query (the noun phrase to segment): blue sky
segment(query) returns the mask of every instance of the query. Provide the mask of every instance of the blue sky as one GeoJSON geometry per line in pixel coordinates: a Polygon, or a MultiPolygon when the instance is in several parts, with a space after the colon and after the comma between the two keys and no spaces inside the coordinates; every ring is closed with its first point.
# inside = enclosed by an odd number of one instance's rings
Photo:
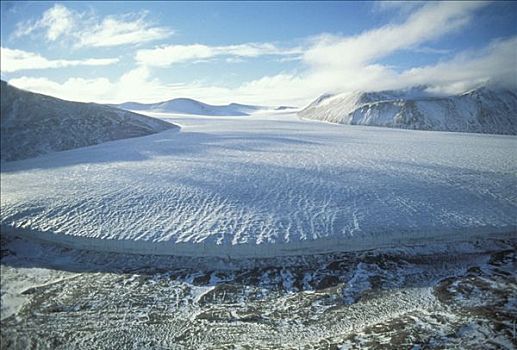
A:
{"type": "Polygon", "coordinates": [[[1,78],[19,87],[67,99],[99,102],[156,101],[179,97],[191,97],[210,103],[240,102],[244,103],[304,105],[322,93],[355,90],[378,90],[427,84],[438,93],[459,92],[487,81],[502,81],[506,84],[516,84],[517,49],[517,3],[511,2],[249,2],[1,2],[1,78]]]}

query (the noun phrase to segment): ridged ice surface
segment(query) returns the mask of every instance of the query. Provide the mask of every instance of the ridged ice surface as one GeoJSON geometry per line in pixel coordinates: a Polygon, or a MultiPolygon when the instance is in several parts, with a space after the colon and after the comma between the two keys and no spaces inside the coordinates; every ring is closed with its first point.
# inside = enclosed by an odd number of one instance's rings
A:
{"type": "Polygon", "coordinates": [[[28,160],[2,164],[1,177],[2,230],[53,240],[78,247],[142,253],[230,256],[269,256],[371,248],[389,245],[410,244],[439,239],[468,239],[481,235],[516,232],[517,223],[517,137],[405,130],[332,124],[301,120],[289,115],[259,115],[243,118],[160,116],[183,126],[181,132],[167,131],[153,135],[51,154],[28,160]]]}

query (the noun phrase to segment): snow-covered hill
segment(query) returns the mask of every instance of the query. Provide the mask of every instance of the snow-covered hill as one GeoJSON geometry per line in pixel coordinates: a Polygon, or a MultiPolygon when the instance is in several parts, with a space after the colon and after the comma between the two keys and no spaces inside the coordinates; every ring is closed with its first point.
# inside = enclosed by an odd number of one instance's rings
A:
{"type": "Polygon", "coordinates": [[[507,89],[483,87],[457,95],[449,96],[434,96],[427,92],[425,85],[407,90],[375,92],[355,92],[321,96],[304,109],[298,113],[300,117],[344,124],[378,126],[413,129],[502,134],[517,134],[517,92],[507,89]]]}
{"type": "Polygon", "coordinates": [[[218,116],[246,116],[258,111],[277,110],[283,110],[295,108],[293,107],[280,106],[279,108],[271,107],[248,105],[233,103],[226,105],[212,105],[203,103],[192,99],[184,98],[178,98],[162,102],[146,104],[134,102],[128,102],[112,106],[128,110],[137,111],[148,111],[164,113],[186,114],[195,115],[218,116]]]}
{"type": "Polygon", "coordinates": [[[67,101],[18,89],[2,81],[1,86],[1,161],[8,161],[17,160],[37,156],[48,152],[65,150],[92,145],[114,140],[147,135],[178,127],[165,121],[103,105],[67,101]]]}

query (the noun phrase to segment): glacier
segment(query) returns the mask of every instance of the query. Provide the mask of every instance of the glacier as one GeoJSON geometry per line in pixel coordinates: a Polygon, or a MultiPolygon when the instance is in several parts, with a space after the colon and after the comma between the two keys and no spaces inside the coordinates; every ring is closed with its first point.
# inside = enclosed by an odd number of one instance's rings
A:
{"type": "Polygon", "coordinates": [[[373,92],[356,91],[337,94],[325,94],[321,96],[299,112],[299,116],[306,118],[344,124],[378,126],[411,129],[500,134],[517,135],[517,94],[515,90],[486,85],[457,95],[446,96],[433,94],[433,88],[426,86],[419,86],[407,89],[373,92]]]}
{"type": "Polygon", "coordinates": [[[309,254],[425,244],[430,242],[472,240],[482,237],[505,235],[515,236],[517,225],[517,138],[513,136],[441,132],[342,125],[299,119],[295,114],[269,113],[253,115],[247,118],[187,116],[148,112],[149,116],[180,125],[182,130],[169,129],[160,133],[43,155],[36,158],[3,163],[1,171],[1,223],[2,233],[58,243],[75,248],[145,254],[226,257],[267,257],[309,254]]]}

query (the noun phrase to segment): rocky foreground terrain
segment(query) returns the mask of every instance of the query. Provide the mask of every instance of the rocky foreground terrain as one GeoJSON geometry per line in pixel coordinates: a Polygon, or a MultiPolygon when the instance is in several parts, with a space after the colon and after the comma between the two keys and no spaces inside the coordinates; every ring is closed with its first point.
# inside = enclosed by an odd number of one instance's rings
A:
{"type": "Polygon", "coordinates": [[[479,241],[475,243],[378,250],[306,257],[240,261],[114,254],[80,251],[3,236],[1,265],[2,279],[2,349],[55,349],[78,348],[113,349],[133,347],[141,349],[232,349],[236,348],[249,349],[436,349],[451,348],[474,349],[511,349],[517,346],[515,330],[517,312],[516,239],[479,241]],[[4,310],[5,302],[18,307],[4,310]]]}

